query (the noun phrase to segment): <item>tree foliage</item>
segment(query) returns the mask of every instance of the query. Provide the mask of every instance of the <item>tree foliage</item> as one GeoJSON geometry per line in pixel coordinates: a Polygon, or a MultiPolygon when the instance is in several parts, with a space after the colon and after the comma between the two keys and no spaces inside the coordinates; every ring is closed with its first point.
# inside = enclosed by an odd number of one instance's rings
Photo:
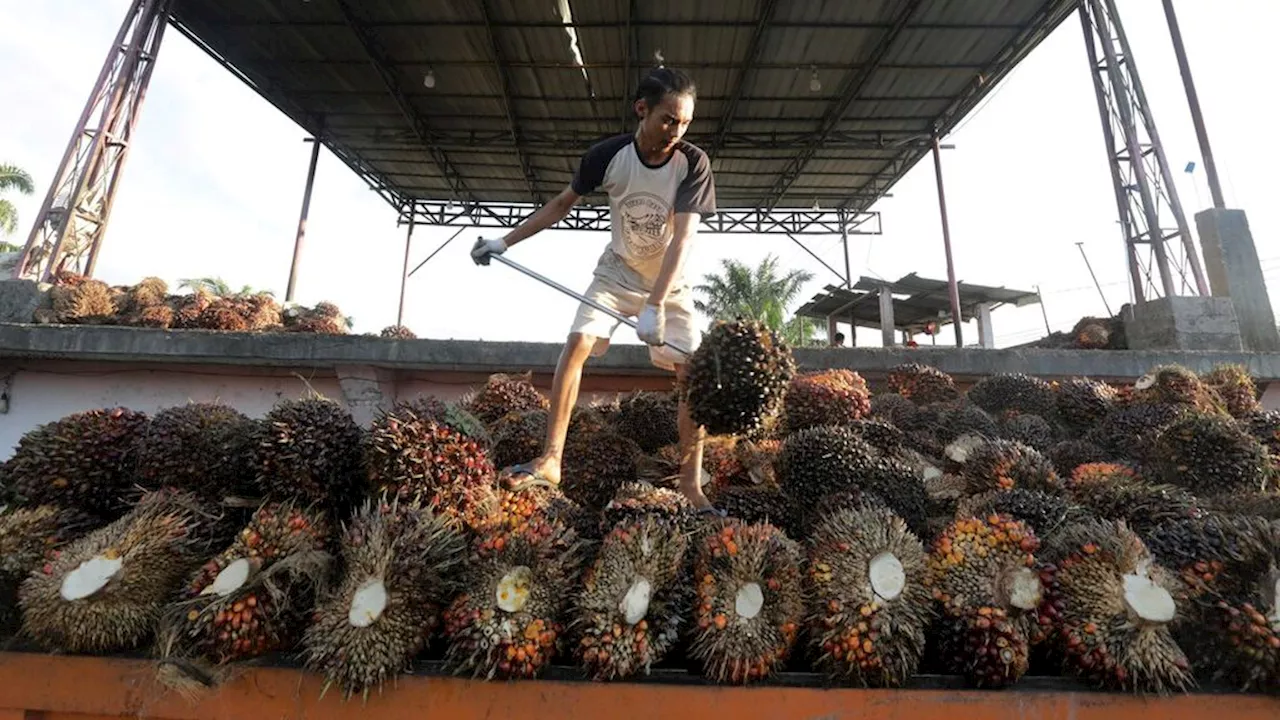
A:
{"type": "Polygon", "coordinates": [[[695,308],[714,319],[747,318],[760,321],[781,334],[788,343],[795,346],[810,345],[821,341],[822,333],[812,320],[798,317],[787,318],[787,308],[796,298],[806,282],[813,278],[813,274],[805,269],[780,270],[778,258],[771,253],[754,268],[734,258],[722,259],[722,271],[704,275],[702,283],[694,286],[694,291],[703,297],[694,300],[695,308]]]}

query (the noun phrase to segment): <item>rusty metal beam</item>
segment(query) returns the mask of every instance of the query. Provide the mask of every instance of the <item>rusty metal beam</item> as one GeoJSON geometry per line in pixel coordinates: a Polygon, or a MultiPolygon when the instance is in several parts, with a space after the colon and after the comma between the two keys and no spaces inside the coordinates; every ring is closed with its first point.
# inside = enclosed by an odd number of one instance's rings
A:
{"type": "Polygon", "coordinates": [[[490,46],[495,69],[502,92],[501,104],[505,115],[522,173],[528,186],[532,200],[541,205],[544,201],[544,196],[537,186],[538,178],[530,163],[529,157],[520,144],[520,133],[511,96],[513,89],[506,67],[506,60],[499,44],[489,13],[486,0],[475,0],[485,23],[486,35],[490,46]]]}
{"type": "Polygon", "coordinates": [[[753,66],[759,61],[763,46],[763,38],[774,16],[778,6],[777,0],[761,0],[755,27],[745,55],[744,61],[733,90],[726,105],[721,111],[721,116],[715,132],[715,138],[708,152],[709,159],[714,160],[723,143],[724,137],[733,121],[736,110],[746,87],[748,77],[752,74],[753,66]]]}
{"type": "Polygon", "coordinates": [[[882,64],[892,46],[906,28],[911,18],[922,4],[924,0],[908,0],[903,2],[892,25],[884,34],[870,56],[869,62],[859,66],[856,72],[852,75],[838,100],[832,104],[823,118],[815,135],[779,175],[770,191],[760,201],[764,207],[770,210],[778,204],[798,178],[807,164],[866,86],[870,78],[882,64]]]}

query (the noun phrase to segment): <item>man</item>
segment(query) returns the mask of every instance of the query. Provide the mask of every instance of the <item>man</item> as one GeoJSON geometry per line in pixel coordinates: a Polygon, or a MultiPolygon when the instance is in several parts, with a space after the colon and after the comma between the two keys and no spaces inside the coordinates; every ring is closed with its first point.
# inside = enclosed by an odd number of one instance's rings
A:
{"type": "MultiPolygon", "coordinates": [[[[620,134],[597,143],[584,154],[569,187],[502,238],[477,240],[471,254],[478,265],[564,218],[579,198],[601,187],[609,194],[612,239],[597,263],[586,297],[624,316],[637,317],[637,336],[648,345],[652,363],[684,377],[686,357],[662,343],[666,340],[692,352],[701,338],[695,324],[691,289],[683,280],[684,264],[700,218],[716,212],[714,180],[706,153],[682,139],[693,117],[696,89],[690,77],[676,69],[656,68],[640,84],[632,106],[640,121],[634,133],[620,134]]],[[[572,408],[576,405],[582,368],[589,356],[602,356],[620,321],[583,302],[577,312],[556,369],[543,454],[536,460],[508,469],[510,476],[525,475],[552,483],[560,482],[562,453],[572,408]]],[[[681,399],[678,416],[681,454],[680,489],[700,511],[713,509],[700,487],[704,430],[693,423],[686,403],[681,399]]]]}

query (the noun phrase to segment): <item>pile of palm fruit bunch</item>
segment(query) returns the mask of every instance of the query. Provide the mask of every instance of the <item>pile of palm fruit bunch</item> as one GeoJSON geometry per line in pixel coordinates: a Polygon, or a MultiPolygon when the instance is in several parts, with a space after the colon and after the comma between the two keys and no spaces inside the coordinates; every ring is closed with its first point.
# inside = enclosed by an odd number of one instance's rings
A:
{"type": "MultiPolygon", "coordinates": [[[[57,274],[33,316],[33,322],[46,324],[108,325],[168,329],[191,329],[233,332],[305,332],[327,334],[346,334],[350,325],[336,305],[323,301],[312,307],[296,306],[282,307],[269,292],[257,292],[247,289],[235,293],[218,280],[193,281],[191,292],[172,294],[164,279],[150,276],[131,286],[115,286],[71,272],[57,274]]],[[[384,337],[406,337],[398,326],[395,334],[382,333],[384,337]]]]}
{"type": "Polygon", "coordinates": [[[1089,316],[1081,318],[1070,331],[1056,331],[1041,339],[1024,345],[1021,347],[1049,349],[1108,350],[1128,350],[1127,339],[1122,318],[1118,315],[1110,318],[1089,316]]]}
{"type": "Polygon", "coordinates": [[[569,412],[559,483],[503,472],[542,454],[552,408],[530,374],[497,374],[453,403],[429,396],[398,401],[361,427],[342,404],[312,393],[280,401],[259,418],[213,402],[149,410],[106,408],[72,414],[27,432],[0,471],[0,631],[20,650],[150,656],[162,681],[182,687],[210,687],[251,663],[293,664],[345,698],[393,691],[398,676],[420,670],[497,681],[574,677],[607,683],[674,674],[728,686],[770,683],[786,672],[809,672],[836,686],[898,688],[935,674],[993,692],[1042,676],[1101,691],[1174,694],[1205,686],[1247,692],[1280,693],[1280,415],[1265,411],[1248,371],[1228,365],[1201,374],[1161,365],[1124,388],[1080,376],[1049,381],[1021,374],[996,374],[965,386],[936,368],[914,363],[894,367],[874,384],[849,369],[799,368],[786,346],[762,324],[743,322],[716,324],[690,360],[690,372],[674,387],[588,400],[569,412]],[[679,488],[693,472],[718,513],[701,512],[679,488]],[[682,417],[705,432],[702,458],[682,443],[682,417]]]}

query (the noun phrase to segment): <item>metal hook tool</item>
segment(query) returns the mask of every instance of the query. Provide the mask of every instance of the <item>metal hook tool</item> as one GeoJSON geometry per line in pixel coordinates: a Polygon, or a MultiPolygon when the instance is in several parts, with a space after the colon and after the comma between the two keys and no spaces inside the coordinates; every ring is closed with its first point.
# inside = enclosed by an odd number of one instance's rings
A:
{"type": "MultiPolygon", "coordinates": [[[[617,320],[635,329],[638,325],[634,320],[579,294],[568,288],[499,254],[489,254],[489,259],[496,260],[571,297],[589,305],[607,314],[617,320]]],[[[692,355],[691,351],[670,342],[664,341],[664,345],[686,356],[692,355]]]]}

